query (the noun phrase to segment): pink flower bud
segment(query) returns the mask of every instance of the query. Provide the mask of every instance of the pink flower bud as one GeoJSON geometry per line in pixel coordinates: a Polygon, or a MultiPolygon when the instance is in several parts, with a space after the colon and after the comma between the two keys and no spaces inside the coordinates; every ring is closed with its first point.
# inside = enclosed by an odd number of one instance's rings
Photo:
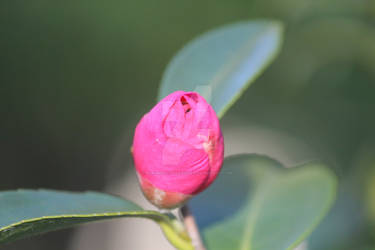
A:
{"type": "Polygon", "coordinates": [[[222,166],[224,147],[223,138],[218,119],[213,109],[202,96],[194,92],[175,91],[159,102],[149,113],[145,114],[137,126],[135,132],[132,151],[136,169],[142,190],[147,199],[156,206],[162,208],[173,208],[182,204],[194,195],[204,190],[215,180],[222,166]]]}

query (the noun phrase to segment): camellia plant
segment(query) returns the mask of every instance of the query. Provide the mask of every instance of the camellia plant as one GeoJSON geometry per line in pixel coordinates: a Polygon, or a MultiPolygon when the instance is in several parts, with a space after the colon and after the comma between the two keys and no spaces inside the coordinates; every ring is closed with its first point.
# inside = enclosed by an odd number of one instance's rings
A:
{"type": "Polygon", "coordinates": [[[275,58],[281,46],[283,29],[279,22],[263,20],[235,23],[207,32],[186,45],[172,60],[164,73],[158,94],[158,102],[140,121],[135,129],[133,144],[131,151],[140,186],[146,198],[156,206],[157,210],[144,210],[139,206],[123,198],[96,192],[71,192],[48,190],[17,190],[0,192],[0,243],[3,244],[27,237],[88,222],[125,217],[147,218],[159,224],[169,242],[177,249],[241,249],[262,250],[293,249],[308,237],[332,206],[336,193],[336,177],[327,167],[319,163],[310,163],[286,169],[280,162],[267,156],[252,154],[233,155],[224,159],[224,145],[225,131],[221,130],[219,120],[256,78],[275,58]]]}

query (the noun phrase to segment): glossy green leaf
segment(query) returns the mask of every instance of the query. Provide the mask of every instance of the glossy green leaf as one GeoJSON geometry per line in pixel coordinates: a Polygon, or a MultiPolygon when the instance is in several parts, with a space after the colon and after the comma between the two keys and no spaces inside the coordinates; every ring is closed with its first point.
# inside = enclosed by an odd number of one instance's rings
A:
{"type": "Polygon", "coordinates": [[[217,250],[224,249],[278,250],[283,249],[292,249],[304,240],[318,224],[329,210],[333,203],[336,192],[336,178],[327,168],[319,164],[308,164],[293,168],[283,168],[278,162],[262,156],[254,155],[243,155],[227,158],[224,163],[224,168],[218,179],[210,188],[192,201],[192,208],[202,232],[208,248],[217,250]]]}
{"type": "Polygon", "coordinates": [[[161,213],[154,211],[148,211],[144,210],[137,205],[131,202],[115,196],[93,192],[78,193],[47,190],[18,190],[0,192],[0,243],[7,243],[19,239],[51,231],[74,226],[78,224],[113,218],[126,217],[139,217],[151,219],[155,221],[160,225],[169,241],[177,247],[183,249],[192,249],[189,239],[184,231],[176,223],[173,218],[161,213]]]}
{"type": "Polygon", "coordinates": [[[228,25],[205,33],[186,45],[183,49],[178,52],[167,67],[162,79],[158,95],[158,100],[177,90],[194,91],[199,92],[212,105],[219,117],[222,117],[225,112],[240,96],[246,89],[256,78],[272,61],[276,56],[279,50],[282,38],[282,26],[279,22],[271,21],[247,21],[228,25]]]}

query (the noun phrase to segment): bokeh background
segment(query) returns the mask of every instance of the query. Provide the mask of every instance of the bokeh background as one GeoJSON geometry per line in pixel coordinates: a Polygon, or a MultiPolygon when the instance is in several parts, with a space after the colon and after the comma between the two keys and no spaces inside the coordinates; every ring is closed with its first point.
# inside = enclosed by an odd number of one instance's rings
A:
{"type": "MultiPolygon", "coordinates": [[[[205,31],[232,22],[245,19],[270,18],[283,21],[286,26],[285,40],[280,56],[248,90],[223,119],[224,136],[228,138],[227,153],[242,152],[255,152],[266,153],[290,165],[315,159],[328,163],[339,177],[340,183],[339,195],[335,207],[306,243],[309,249],[373,249],[375,245],[374,225],[375,221],[375,0],[241,0],[174,1],[170,0],[150,1],[86,1],[2,0],[0,4],[0,160],[1,167],[0,190],[22,188],[47,188],[71,190],[105,190],[125,196],[120,188],[113,188],[113,183],[122,183],[134,174],[129,151],[134,127],[139,119],[155,102],[158,85],[166,65],[176,51],[188,41],[205,31]]],[[[25,249],[31,250],[50,249],[60,250],[79,249],[77,237],[84,235],[89,249],[105,249],[92,242],[94,238],[111,241],[106,230],[94,233],[101,224],[94,224],[91,235],[75,229],[64,230],[2,246],[6,250],[25,249]]],[[[122,235],[138,236],[125,231],[122,235]]],[[[113,222],[107,222],[106,227],[111,227],[113,222]]]]}

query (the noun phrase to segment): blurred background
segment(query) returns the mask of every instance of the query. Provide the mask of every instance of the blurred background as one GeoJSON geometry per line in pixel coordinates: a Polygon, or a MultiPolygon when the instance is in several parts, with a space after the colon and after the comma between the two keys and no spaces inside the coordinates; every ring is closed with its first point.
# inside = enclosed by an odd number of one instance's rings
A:
{"type": "MultiPolygon", "coordinates": [[[[227,154],[242,152],[266,153],[290,166],[316,159],[328,163],[339,177],[340,185],[338,199],[333,210],[308,240],[307,249],[375,249],[375,0],[292,0],[174,1],[170,0],[152,1],[57,1],[27,0],[12,1],[2,0],[0,4],[0,161],[1,167],[0,190],[23,188],[48,188],[80,191],[97,190],[123,195],[143,204],[142,197],[136,186],[129,150],[134,128],[141,116],[153,106],[162,73],[171,57],[187,42],[201,33],[224,24],[245,19],[270,18],[283,21],[286,25],[285,41],[280,56],[248,90],[223,119],[223,130],[226,141],[227,154]]],[[[167,245],[158,228],[150,222],[141,221],[143,228],[150,228],[150,246],[124,247],[123,241],[137,238],[134,221],[124,219],[120,222],[130,229],[121,231],[117,221],[94,224],[57,232],[3,246],[7,250],[26,249],[30,250],[53,249],[57,250],[110,249],[166,249],[167,245]],[[152,245],[154,238],[161,241],[160,246],[152,245]]]]}

